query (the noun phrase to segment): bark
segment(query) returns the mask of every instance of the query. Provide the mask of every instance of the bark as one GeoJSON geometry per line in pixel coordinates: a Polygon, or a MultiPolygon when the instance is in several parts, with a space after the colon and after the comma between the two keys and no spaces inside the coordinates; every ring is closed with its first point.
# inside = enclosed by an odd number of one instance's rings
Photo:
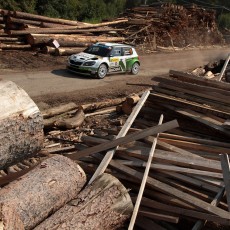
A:
{"type": "Polygon", "coordinates": [[[62,119],[63,120],[58,120],[55,122],[54,123],[56,127],[70,129],[76,128],[80,126],[81,126],[84,121],[85,117],[85,115],[82,109],[79,109],[74,117],[62,119]]]}
{"type": "Polygon", "coordinates": [[[7,204],[1,204],[0,211],[0,229],[3,230],[23,230],[25,229],[23,223],[15,210],[15,209],[11,203],[11,205],[7,204]]]}
{"type": "Polygon", "coordinates": [[[11,183],[0,190],[0,203],[15,207],[15,211],[23,223],[25,229],[32,229],[52,213],[60,208],[73,198],[75,198],[86,182],[86,176],[83,170],[76,163],[65,157],[57,155],[45,160],[34,169],[26,174],[18,180],[11,183]]]}
{"type": "Polygon", "coordinates": [[[0,169],[3,169],[18,162],[31,156],[38,152],[42,147],[44,135],[43,134],[43,121],[41,113],[36,105],[28,95],[25,91],[12,82],[8,81],[0,80],[0,146],[0,169]]]}
{"type": "Polygon", "coordinates": [[[59,44],[66,41],[71,42],[89,43],[102,42],[121,42],[126,40],[122,37],[114,37],[96,36],[91,36],[73,35],[60,35],[54,34],[29,34],[25,37],[27,37],[27,42],[31,45],[38,45],[50,43],[48,42],[52,39],[58,40],[59,44]]]}
{"type": "Polygon", "coordinates": [[[120,228],[124,223],[130,216],[132,212],[133,208],[132,202],[127,190],[116,178],[108,174],[103,174],[90,185],[89,185],[78,195],[76,199],[71,201],[34,229],[37,230],[76,229],[87,230],[85,229],[111,230],[120,228]]]}
{"type": "Polygon", "coordinates": [[[133,110],[132,106],[127,103],[127,101],[125,101],[122,105],[122,110],[125,114],[130,115],[132,112],[132,108],[133,110]]]}

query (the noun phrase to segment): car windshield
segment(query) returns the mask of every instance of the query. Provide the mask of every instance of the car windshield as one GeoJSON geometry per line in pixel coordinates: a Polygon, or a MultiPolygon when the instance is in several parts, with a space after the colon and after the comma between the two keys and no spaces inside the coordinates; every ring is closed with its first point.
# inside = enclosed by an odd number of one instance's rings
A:
{"type": "Polygon", "coordinates": [[[84,51],[85,53],[92,54],[104,57],[108,57],[111,50],[111,47],[100,45],[93,45],[89,47],[85,50],[84,51]]]}

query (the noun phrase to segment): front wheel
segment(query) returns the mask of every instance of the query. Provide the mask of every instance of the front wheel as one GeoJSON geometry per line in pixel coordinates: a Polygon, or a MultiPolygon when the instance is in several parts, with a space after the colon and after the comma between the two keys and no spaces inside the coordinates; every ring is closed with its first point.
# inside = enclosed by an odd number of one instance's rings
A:
{"type": "Polygon", "coordinates": [[[138,74],[138,73],[140,69],[140,64],[137,62],[136,62],[132,65],[131,72],[131,73],[135,75],[138,74]]]}
{"type": "Polygon", "coordinates": [[[106,65],[105,64],[101,64],[98,69],[97,74],[97,78],[102,79],[105,77],[108,71],[108,69],[106,65]]]}

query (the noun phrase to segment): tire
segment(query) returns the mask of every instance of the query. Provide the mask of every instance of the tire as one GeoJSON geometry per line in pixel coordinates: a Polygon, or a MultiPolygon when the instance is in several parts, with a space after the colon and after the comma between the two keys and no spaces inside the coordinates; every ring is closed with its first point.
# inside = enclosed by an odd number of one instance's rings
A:
{"type": "Polygon", "coordinates": [[[102,79],[107,75],[108,69],[106,65],[105,64],[101,64],[98,69],[97,74],[96,73],[97,78],[102,79]]]}
{"type": "Polygon", "coordinates": [[[139,72],[140,68],[140,64],[137,62],[136,62],[132,65],[131,72],[133,75],[137,75],[139,72]]]}

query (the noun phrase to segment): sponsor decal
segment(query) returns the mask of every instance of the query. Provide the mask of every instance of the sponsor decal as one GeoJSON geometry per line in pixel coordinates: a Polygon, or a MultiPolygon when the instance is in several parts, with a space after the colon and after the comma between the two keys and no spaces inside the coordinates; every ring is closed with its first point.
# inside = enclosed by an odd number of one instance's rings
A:
{"type": "Polygon", "coordinates": [[[119,58],[112,58],[111,57],[110,62],[119,62],[119,58]]]}
{"type": "Polygon", "coordinates": [[[112,67],[110,68],[110,72],[116,72],[121,71],[121,67],[119,66],[117,67],[112,67]]]}

